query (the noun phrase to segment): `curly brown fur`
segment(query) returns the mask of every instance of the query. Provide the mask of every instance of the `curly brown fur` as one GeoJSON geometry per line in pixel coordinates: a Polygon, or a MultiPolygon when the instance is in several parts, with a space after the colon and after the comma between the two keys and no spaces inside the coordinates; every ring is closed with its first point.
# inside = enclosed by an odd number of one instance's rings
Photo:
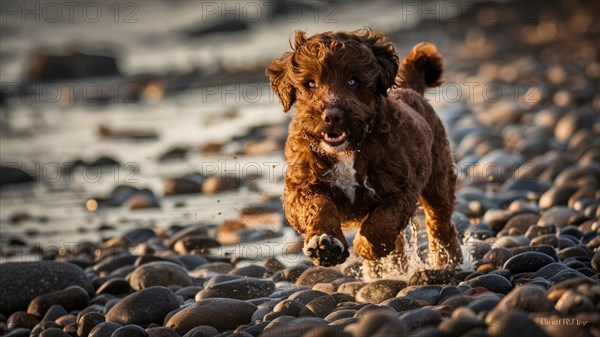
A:
{"type": "Polygon", "coordinates": [[[329,266],[341,263],[348,257],[348,243],[343,234],[343,229],[360,228],[354,242],[355,251],[364,259],[373,260],[387,255],[395,249],[420,200],[425,210],[430,249],[438,266],[454,265],[462,261],[455,228],[451,221],[454,202],[455,176],[450,147],[441,121],[422,95],[427,87],[439,85],[442,72],[442,60],[433,44],[420,44],[400,63],[393,45],[381,34],[366,28],[352,32],[327,32],[308,37],[301,31],[296,32],[291,51],[274,60],[267,70],[273,90],[280,98],[286,112],[295,104],[297,114],[291,125],[285,149],[288,164],[283,201],[287,219],[296,230],[306,235],[304,252],[315,264],[329,266]]]}

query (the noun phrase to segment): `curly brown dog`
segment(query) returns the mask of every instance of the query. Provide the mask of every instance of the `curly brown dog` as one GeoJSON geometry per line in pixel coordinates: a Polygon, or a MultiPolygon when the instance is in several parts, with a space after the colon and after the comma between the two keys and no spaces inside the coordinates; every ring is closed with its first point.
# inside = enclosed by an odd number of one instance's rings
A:
{"type": "Polygon", "coordinates": [[[308,37],[301,31],[296,32],[292,51],[273,61],[267,70],[273,91],[278,95],[286,112],[295,104],[297,113],[291,125],[285,149],[288,168],[286,172],[283,205],[288,222],[299,232],[306,234],[304,252],[316,265],[331,266],[344,262],[349,255],[347,242],[342,230],[361,227],[354,240],[355,252],[366,260],[375,260],[395,251],[404,253],[404,230],[421,202],[425,212],[430,254],[438,267],[458,264],[462,258],[456,230],[451,220],[454,205],[455,175],[451,151],[442,122],[423,96],[425,89],[441,84],[442,60],[433,44],[420,43],[400,62],[393,45],[381,34],[366,28],[352,32],[327,32],[308,37]]]}

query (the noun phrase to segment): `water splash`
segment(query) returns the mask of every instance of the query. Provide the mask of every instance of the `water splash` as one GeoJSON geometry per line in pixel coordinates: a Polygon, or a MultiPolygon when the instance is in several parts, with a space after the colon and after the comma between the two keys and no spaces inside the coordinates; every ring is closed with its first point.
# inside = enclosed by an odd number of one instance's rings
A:
{"type": "MultiPolygon", "coordinates": [[[[433,265],[433,262],[428,259],[427,235],[424,229],[420,231],[418,222],[412,218],[410,226],[408,226],[405,233],[406,238],[405,253],[403,258],[397,252],[393,252],[387,256],[374,261],[363,261],[362,276],[365,281],[372,281],[378,279],[394,279],[408,282],[413,275],[420,270],[439,269],[433,265]]],[[[474,259],[470,252],[469,247],[461,244],[461,252],[463,257],[462,263],[457,266],[462,271],[472,271],[474,266],[474,259]]]]}

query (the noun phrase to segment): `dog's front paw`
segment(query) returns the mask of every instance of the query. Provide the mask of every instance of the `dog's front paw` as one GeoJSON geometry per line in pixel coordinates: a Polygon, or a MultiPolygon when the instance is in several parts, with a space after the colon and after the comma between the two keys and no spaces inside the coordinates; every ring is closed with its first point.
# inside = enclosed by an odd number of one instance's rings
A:
{"type": "Polygon", "coordinates": [[[349,253],[343,242],[336,238],[325,234],[316,234],[318,235],[307,236],[303,249],[306,256],[316,265],[327,267],[343,263],[348,258],[349,253]]]}

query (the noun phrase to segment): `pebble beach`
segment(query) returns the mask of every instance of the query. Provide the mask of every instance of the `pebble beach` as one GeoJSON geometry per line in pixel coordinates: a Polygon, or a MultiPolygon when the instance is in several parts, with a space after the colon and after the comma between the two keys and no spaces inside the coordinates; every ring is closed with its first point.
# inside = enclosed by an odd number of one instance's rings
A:
{"type": "MultiPolygon", "coordinates": [[[[434,337],[600,337],[600,5],[593,1],[473,2],[452,16],[453,7],[434,2],[437,15],[429,15],[423,2],[411,7],[379,1],[349,5],[338,2],[299,2],[299,9],[318,5],[323,20],[261,22],[248,21],[199,26],[189,25],[193,4],[183,1],[157,8],[139,19],[156,20],[155,13],[180,13],[181,27],[171,22],[164,25],[178,34],[178,43],[164,36],[144,36],[147,50],[131,46],[109,79],[80,78],[79,83],[95,83],[102,88],[124,82],[118,90],[105,90],[90,103],[84,92],[76,90],[54,102],[36,102],[35,89],[16,91],[6,83],[62,83],[30,70],[5,72],[2,79],[0,126],[0,335],[14,337],[345,337],[429,336],[434,337]],[[270,60],[287,50],[289,34],[300,27],[308,31],[356,29],[368,24],[385,32],[402,56],[416,43],[431,40],[445,57],[444,84],[425,94],[445,124],[454,154],[458,176],[454,222],[458,230],[465,260],[458,270],[434,269],[427,262],[427,243],[423,211],[419,210],[412,221],[408,272],[398,272],[391,260],[378,261],[384,278],[371,279],[354,251],[343,265],[327,268],[314,266],[302,253],[303,238],[286,223],[281,204],[285,163],[283,149],[291,114],[284,114],[277,98],[270,92],[264,70],[270,60]],[[415,12],[422,14],[399,25],[393,19],[415,12]],[[371,19],[352,22],[369,8],[374,11],[371,19]],[[329,23],[324,18],[332,13],[339,22],[329,23]],[[242,53],[253,61],[245,65],[242,53]],[[200,60],[190,68],[189,59],[200,60]]],[[[4,34],[15,34],[1,49],[3,72],[18,65],[30,28],[3,23],[4,34]]]]}

